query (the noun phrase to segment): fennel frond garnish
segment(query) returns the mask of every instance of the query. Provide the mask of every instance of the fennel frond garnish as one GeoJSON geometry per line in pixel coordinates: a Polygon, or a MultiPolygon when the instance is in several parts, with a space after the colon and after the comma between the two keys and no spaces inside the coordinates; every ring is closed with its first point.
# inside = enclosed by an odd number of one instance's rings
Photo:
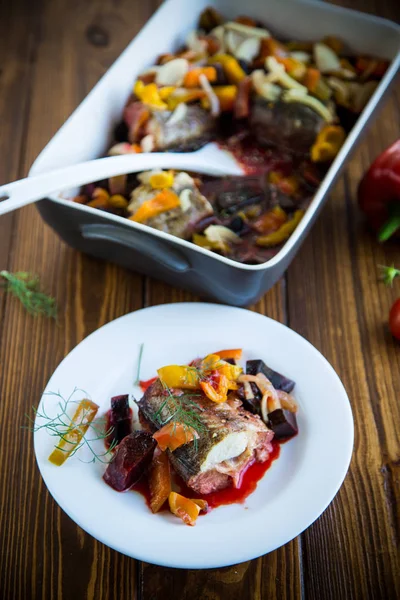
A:
{"type": "Polygon", "coordinates": [[[6,292],[18,298],[21,303],[28,312],[35,316],[44,316],[50,318],[57,318],[57,308],[55,299],[47,295],[40,290],[38,277],[26,272],[21,272],[11,273],[3,269],[0,273],[0,278],[4,281],[0,281],[0,286],[4,288],[6,292]]]}
{"type": "MultiPolygon", "coordinates": [[[[160,428],[170,422],[179,423],[189,430],[193,430],[199,435],[204,432],[206,428],[200,415],[199,414],[202,410],[198,403],[193,398],[202,396],[201,392],[186,392],[181,395],[173,394],[167,385],[163,384],[163,386],[167,392],[167,396],[158,409],[154,416],[160,428]]],[[[195,445],[197,441],[195,437],[194,441],[195,445]]]]}
{"type": "Polygon", "coordinates": [[[27,415],[32,424],[30,428],[34,433],[44,429],[50,435],[58,438],[53,451],[49,458],[51,462],[60,466],[66,459],[75,455],[84,445],[88,448],[92,456],[91,460],[82,462],[98,462],[106,463],[110,462],[116,442],[112,443],[106,451],[97,452],[93,446],[93,443],[107,438],[113,431],[112,427],[106,429],[104,416],[92,421],[97,411],[97,405],[86,399],[78,401],[72,399],[77,392],[87,393],[76,387],[66,400],[59,392],[45,392],[45,395],[58,398],[57,406],[58,410],[56,416],[50,418],[43,401],[41,411],[33,408],[37,420],[32,419],[27,415]],[[68,413],[73,405],[76,409],[75,415],[71,418],[68,413]],[[84,435],[90,430],[91,436],[84,435]]]}

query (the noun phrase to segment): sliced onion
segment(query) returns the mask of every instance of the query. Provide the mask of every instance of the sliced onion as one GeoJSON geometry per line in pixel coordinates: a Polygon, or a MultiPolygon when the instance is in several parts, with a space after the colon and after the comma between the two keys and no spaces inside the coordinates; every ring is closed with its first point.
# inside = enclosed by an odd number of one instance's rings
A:
{"type": "Polygon", "coordinates": [[[189,69],[189,64],[187,60],[182,58],[176,58],[160,66],[156,74],[156,81],[157,85],[164,86],[178,86],[182,85],[184,78],[187,73],[189,69]]]}
{"type": "Polygon", "coordinates": [[[239,60],[243,60],[250,63],[259,55],[261,46],[261,39],[253,37],[247,39],[240,44],[235,53],[235,57],[239,60]]]}
{"type": "Polygon", "coordinates": [[[281,405],[277,391],[267,377],[263,373],[259,373],[255,376],[251,375],[241,375],[238,379],[239,382],[254,382],[257,386],[262,394],[263,394],[260,405],[262,417],[266,423],[268,420],[268,413],[274,410],[281,408],[281,405]]]}
{"type": "Polygon", "coordinates": [[[228,51],[235,56],[237,51],[243,42],[244,41],[244,37],[238,33],[232,30],[228,30],[225,34],[225,41],[228,51]]]}
{"type": "Polygon", "coordinates": [[[308,64],[311,60],[311,54],[307,52],[301,51],[292,51],[289,56],[305,64],[308,64]]]}
{"type": "Polygon", "coordinates": [[[327,73],[331,72],[340,71],[342,67],[339,59],[336,53],[328,46],[322,43],[316,43],[314,46],[314,56],[315,62],[317,66],[321,73],[327,73]]]}
{"type": "Polygon", "coordinates": [[[292,395],[285,392],[281,390],[277,390],[278,397],[280,401],[282,408],[288,410],[293,413],[296,413],[298,409],[297,403],[295,401],[292,395]]]}
{"type": "Polygon", "coordinates": [[[217,117],[220,113],[220,103],[218,98],[212,88],[212,87],[204,74],[199,75],[199,81],[201,86],[206,94],[208,99],[210,103],[211,111],[211,115],[217,117]]]}
{"type": "Polygon", "coordinates": [[[237,243],[241,242],[240,237],[230,229],[224,226],[220,225],[210,225],[205,229],[204,234],[209,241],[223,244],[226,243],[237,243]]]}
{"type": "Polygon", "coordinates": [[[263,28],[254,27],[246,25],[236,22],[228,22],[223,26],[228,30],[232,30],[237,32],[247,37],[251,37],[268,38],[272,36],[269,31],[263,28]]]}
{"type": "Polygon", "coordinates": [[[263,70],[259,69],[254,71],[251,75],[253,86],[255,90],[259,95],[268,100],[274,102],[278,100],[281,95],[282,91],[281,87],[271,82],[266,80],[266,76],[263,70]]]}
{"type": "Polygon", "coordinates": [[[171,117],[167,120],[166,125],[170,126],[173,125],[182,120],[186,117],[188,109],[186,104],[184,103],[180,103],[175,109],[172,114],[171,117]]]}
{"type": "Polygon", "coordinates": [[[283,65],[279,63],[274,57],[270,56],[266,58],[265,65],[266,69],[269,71],[265,77],[266,77],[265,81],[273,83],[278,83],[285,88],[292,90],[296,90],[305,94],[309,93],[308,92],[307,88],[298,82],[288,74],[287,74],[283,65]]]}
{"type": "Polygon", "coordinates": [[[311,108],[321,116],[326,122],[330,123],[335,119],[335,115],[329,109],[329,108],[316,98],[307,94],[299,93],[295,90],[290,90],[285,92],[282,97],[283,101],[287,103],[296,102],[303,104],[311,108]]]}
{"type": "Polygon", "coordinates": [[[191,190],[187,188],[183,190],[182,191],[179,196],[180,204],[182,212],[186,212],[191,208],[192,204],[191,202],[192,190],[191,190]]]}
{"type": "Polygon", "coordinates": [[[201,40],[198,36],[196,30],[192,30],[188,35],[186,39],[186,44],[188,48],[189,49],[197,53],[202,54],[206,52],[207,44],[205,40],[201,40]]]}
{"type": "Polygon", "coordinates": [[[150,134],[149,134],[142,138],[142,139],[140,143],[142,151],[146,153],[148,152],[152,152],[154,150],[155,146],[154,136],[150,134]]]}

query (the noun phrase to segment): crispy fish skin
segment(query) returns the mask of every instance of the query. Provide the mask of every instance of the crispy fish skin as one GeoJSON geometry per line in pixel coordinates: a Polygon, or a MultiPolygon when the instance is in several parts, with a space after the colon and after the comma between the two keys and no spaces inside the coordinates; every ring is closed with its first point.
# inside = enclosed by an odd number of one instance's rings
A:
{"type": "MultiPolygon", "coordinates": [[[[190,395],[191,408],[197,412],[204,425],[204,431],[200,431],[200,436],[196,443],[191,442],[182,446],[169,454],[172,465],[188,486],[201,494],[206,494],[231,485],[238,485],[242,471],[253,461],[265,462],[271,450],[271,441],[274,434],[262,421],[259,417],[244,410],[240,401],[232,394],[226,403],[217,404],[208,399],[203,393],[199,392],[198,396],[190,395]]],[[[162,404],[168,397],[168,393],[163,387],[159,379],[145,393],[143,397],[138,403],[141,421],[153,430],[160,427],[156,414],[162,404]]],[[[160,419],[166,420],[169,415],[168,409],[164,409],[160,419]]],[[[176,396],[185,395],[184,390],[170,390],[176,396]]]]}
{"type": "Polygon", "coordinates": [[[262,98],[257,98],[254,103],[250,118],[250,126],[255,135],[258,142],[262,145],[272,145],[290,152],[307,155],[319,132],[325,123],[322,117],[311,108],[300,103],[287,103],[280,101],[272,103],[262,98]]]}

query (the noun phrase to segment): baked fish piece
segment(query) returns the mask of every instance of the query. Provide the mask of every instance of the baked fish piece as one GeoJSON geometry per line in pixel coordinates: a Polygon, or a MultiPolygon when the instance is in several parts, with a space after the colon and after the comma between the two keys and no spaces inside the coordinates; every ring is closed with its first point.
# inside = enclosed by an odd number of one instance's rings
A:
{"type": "Polygon", "coordinates": [[[195,393],[182,390],[166,390],[158,378],[148,389],[138,403],[140,420],[143,426],[153,431],[157,430],[171,418],[171,412],[166,401],[170,393],[178,402],[185,403],[186,399],[190,404],[190,408],[201,420],[203,426],[199,432],[199,439],[190,442],[169,453],[170,460],[174,468],[188,486],[200,494],[207,494],[232,485],[238,488],[244,470],[254,461],[263,462],[267,460],[272,448],[271,444],[274,434],[263,422],[258,415],[254,415],[243,409],[241,401],[231,392],[226,403],[216,403],[210,400],[200,391],[195,393]]]}

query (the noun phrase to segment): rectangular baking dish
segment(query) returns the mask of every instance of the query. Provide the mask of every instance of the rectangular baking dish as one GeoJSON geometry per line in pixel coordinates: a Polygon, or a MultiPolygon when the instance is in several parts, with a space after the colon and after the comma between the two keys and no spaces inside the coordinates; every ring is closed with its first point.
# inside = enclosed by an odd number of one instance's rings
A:
{"type": "Polygon", "coordinates": [[[228,19],[243,14],[259,19],[277,36],[303,40],[314,39],[336,34],[344,40],[354,52],[375,55],[391,60],[391,65],[330,168],[302,221],[288,241],[275,257],[261,265],[244,265],[205,250],[191,243],[120,217],[69,201],[57,196],[44,199],[37,204],[42,217],[66,243],[79,250],[189,290],[200,296],[233,305],[245,306],[257,301],[284,273],[311,227],[328,196],[329,191],[364,128],[398,72],[400,63],[400,27],[390,21],[313,0],[249,0],[244,7],[242,0],[198,0],[192,3],[185,0],[166,0],[50,142],[35,161],[30,171],[30,175],[102,156],[110,145],[113,128],[121,118],[124,105],[131,92],[133,83],[138,74],[153,63],[159,54],[175,49],[196,26],[200,12],[207,6],[213,6],[228,19]]]}

